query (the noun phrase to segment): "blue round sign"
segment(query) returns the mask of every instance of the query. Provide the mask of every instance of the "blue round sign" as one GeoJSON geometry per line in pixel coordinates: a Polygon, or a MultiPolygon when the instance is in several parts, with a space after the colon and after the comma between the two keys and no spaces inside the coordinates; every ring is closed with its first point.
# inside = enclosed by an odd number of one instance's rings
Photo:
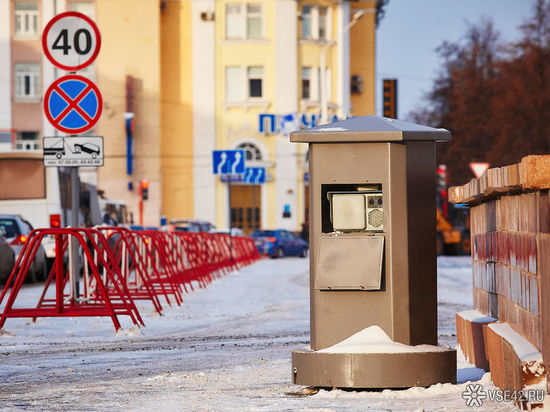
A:
{"type": "Polygon", "coordinates": [[[44,109],[46,116],[52,125],[57,129],[65,133],[74,134],[82,133],[92,128],[98,121],[102,111],[102,97],[96,85],[88,79],[84,77],[76,75],[68,75],[56,80],[48,89],[44,98],[44,109]]]}

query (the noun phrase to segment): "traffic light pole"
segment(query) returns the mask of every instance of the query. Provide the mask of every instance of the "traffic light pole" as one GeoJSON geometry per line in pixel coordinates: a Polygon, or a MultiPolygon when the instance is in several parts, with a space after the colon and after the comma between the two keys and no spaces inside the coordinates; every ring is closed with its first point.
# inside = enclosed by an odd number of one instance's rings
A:
{"type": "Polygon", "coordinates": [[[144,207],[143,198],[143,188],[141,184],[140,183],[139,190],[139,200],[138,204],[139,218],[139,225],[142,226],[143,224],[143,211],[144,207]]]}

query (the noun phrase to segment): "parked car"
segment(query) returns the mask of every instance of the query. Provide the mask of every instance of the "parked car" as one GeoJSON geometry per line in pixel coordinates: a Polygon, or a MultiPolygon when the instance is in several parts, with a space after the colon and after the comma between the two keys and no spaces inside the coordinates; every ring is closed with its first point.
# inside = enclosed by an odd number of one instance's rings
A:
{"type": "Polygon", "coordinates": [[[251,235],[260,254],[268,255],[272,257],[281,257],[295,255],[293,256],[307,257],[309,246],[307,242],[287,230],[256,230],[251,235]]]}
{"type": "Polygon", "coordinates": [[[0,283],[4,283],[9,276],[11,272],[15,262],[15,253],[13,249],[9,244],[3,237],[2,233],[0,233],[0,283]]]}
{"type": "MultiPolygon", "coordinates": [[[[234,227],[232,227],[231,230],[231,236],[237,236],[241,237],[246,236],[242,229],[234,227]]],[[[210,232],[212,233],[229,234],[229,230],[227,229],[215,229],[210,232]]]]}
{"type": "MultiPolygon", "coordinates": [[[[16,262],[22,249],[28,238],[29,234],[33,229],[32,225],[22,217],[20,215],[2,214],[0,217],[0,230],[4,239],[8,242],[15,252],[15,260],[16,262]]],[[[41,244],[32,263],[26,279],[27,282],[33,283],[37,281],[45,280],[47,274],[46,271],[46,255],[44,249],[41,244]]]]}
{"type": "Polygon", "coordinates": [[[164,227],[163,230],[174,231],[199,232],[210,232],[214,230],[215,226],[209,222],[191,219],[175,219],[170,221],[168,227],[164,227]]]}

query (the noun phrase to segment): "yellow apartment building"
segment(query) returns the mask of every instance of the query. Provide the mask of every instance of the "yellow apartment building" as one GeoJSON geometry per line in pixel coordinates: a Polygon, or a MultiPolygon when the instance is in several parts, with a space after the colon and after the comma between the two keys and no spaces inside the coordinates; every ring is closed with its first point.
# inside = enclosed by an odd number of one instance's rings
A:
{"type": "Polygon", "coordinates": [[[95,80],[103,94],[104,108],[99,124],[87,134],[104,136],[105,166],[97,169],[80,169],[82,178],[96,183],[107,197],[125,202],[132,213],[134,221],[138,221],[139,181],[149,180],[149,199],[144,202],[144,224],[158,226],[162,215],[168,219],[189,218],[210,221],[220,228],[237,225],[248,233],[255,228],[285,228],[297,232],[307,220],[308,198],[308,146],[289,143],[288,134],[294,130],[351,116],[375,113],[375,36],[377,21],[384,6],[384,0],[250,0],[0,0],[1,34],[0,53],[9,56],[8,62],[0,58],[0,81],[9,86],[9,93],[1,92],[0,100],[9,105],[0,105],[0,151],[4,135],[10,134],[11,144],[32,141],[27,150],[40,150],[41,136],[57,134],[40,113],[41,98],[49,83],[65,73],[53,67],[40,53],[40,31],[54,15],[66,10],[82,11],[96,21],[102,36],[102,48],[93,66],[79,73],[95,80]],[[213,174],[212,151],[218,149],[244,149],[248,167],[266,167],[266,184],[251,185],[233,178],[230,186],[231,212],[228,211],[228,183],[213,174]],[[16,95],[30,84],[33,96],[16,95]],[[126,126],[129,118],[134,122],[130,138],[126,126]]]}

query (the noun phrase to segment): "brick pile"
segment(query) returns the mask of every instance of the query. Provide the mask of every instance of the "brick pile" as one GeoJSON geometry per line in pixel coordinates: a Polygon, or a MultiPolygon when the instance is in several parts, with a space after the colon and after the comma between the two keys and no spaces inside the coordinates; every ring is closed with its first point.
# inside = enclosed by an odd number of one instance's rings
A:
{"type": "MultiPolygon", "coordinates": [[[[483,176],[464,185],[449,188],[449,200],[454,203],[468,203],[470,207],[474,309],[501,322],[505,322],[542,353],[543,362],[550,366],[550,195],[550,155],[544,156],[526,156],[519,164],[489,169],[483,176]]],[[[526,384],[533,383],[533,377],[521,372],[521,359],[509,360],[512,355],[502,356],[504,347],[507,354],[510,346],[506,338],[487,330],[486,326],[490,321],[477,321],[470,316],[457,315],[457,336],[467,358],[479,367],[487,366],[478,350],[483,347],[495,383],[510,389],[519,389],[526,384]],[[506,379],[513,376],[522,378],[506,379]],[[476,352],[472,348],[479,348],[476,352]]]]}

